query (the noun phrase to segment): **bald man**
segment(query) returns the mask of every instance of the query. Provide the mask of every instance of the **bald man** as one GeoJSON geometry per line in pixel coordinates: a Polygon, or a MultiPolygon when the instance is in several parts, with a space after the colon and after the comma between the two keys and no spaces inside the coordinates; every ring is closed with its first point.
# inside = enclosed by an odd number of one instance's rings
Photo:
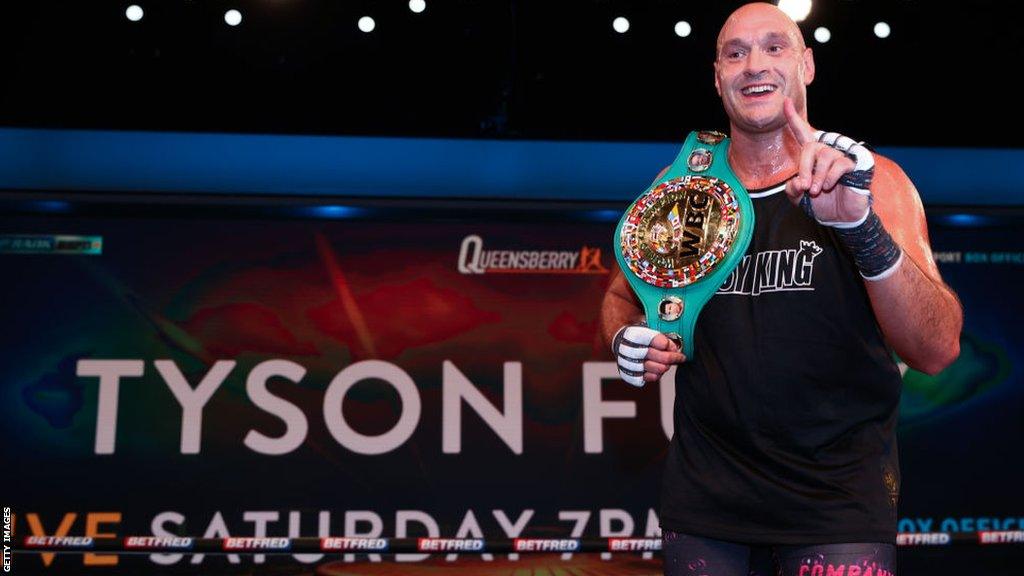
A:
{"type": "Polygon", "coordinates": [[[815,77],[815,62],[796,24],[772,4],[744,5],[727,19],[717,40],[714,83],[730,121],[729,165],[753,199],[756,226],[745,260],[702,311],[696,328],[694,357],[687,359],[666,336],[644,327],[641,306],[620,273],[613,280],[602,305],[602,333],[616,351],[623,378],[637,385],[658,381],[668,369],[677,364],[674,433],[666,462],[661,507],[666,574],[822,576],[829,574],[886,576],[895,573],[896,508],[900,481],[895,434],[902,379],[893,352],[911,367],[934,375],[958,357],[962,312],[955,294],[943,283],[931,254],[923,208],[913,184],[896,164],[842,135],[816,131],[808,122],[806,90],[815,77]],[[640,367],[621,353],[647,350],[640,367]]]}

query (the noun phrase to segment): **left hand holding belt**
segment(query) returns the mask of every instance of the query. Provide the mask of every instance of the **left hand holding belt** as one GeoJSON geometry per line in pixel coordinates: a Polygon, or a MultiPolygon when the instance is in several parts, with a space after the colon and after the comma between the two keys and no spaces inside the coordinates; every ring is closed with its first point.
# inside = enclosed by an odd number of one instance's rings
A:
{"type": "Polygon", "coordinates": [[[679,352],[679,348],[665,335],[642,324],[633,324],[621,328],[614,337],[612,347],[615,355],[620,376],[625,382],[641,388],[647,382],[656,381],[675,364],[685,361],[685,356],[679,352]]]}

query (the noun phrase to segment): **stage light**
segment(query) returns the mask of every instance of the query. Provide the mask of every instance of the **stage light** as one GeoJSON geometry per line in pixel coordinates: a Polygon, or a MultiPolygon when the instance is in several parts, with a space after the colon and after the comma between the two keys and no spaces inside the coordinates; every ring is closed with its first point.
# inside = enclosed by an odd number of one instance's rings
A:
{"type": "Polygon", "coordinates": [[[356,217],[365,215],[369,212],[365,209],[353,207],[336,205],[324,205],[322,206],[314,206],[299,208],[298,213],[304,216],[317,218],[336,219],[356,217]]]}
{"type": "Polygon", "coordinates": [[[409,4],[409,8],[412,12],[417,13],[421,13],[425,10],[426,6],[425,0],[410,0],[409,4]]]}
{"type": "Polygon", "coordinates": [[[373,18],[368,16],[364,16],[359,19],[358,24],[359,29],[364,33],[368,33],[372,32],[375,28],[375,22],[373,18]]]}
{"type": "Polygon", "coordinates": [[[954,213],[956,214],[940,215],[935,217],[936,220],[946,225],[958,227],[976,227],[993,225],[998,221],[994,218],[983,215],[964,213],[954,213]]]}
{"type": "Polygon", "coordinates": [[[684,21],[680,21],[675,24],[674,30],[676,35],[680,37],[686,37],[690,35],[692,31],[692,27],[688,22],[684,21]]]}
{"type": "Polygon", "coordinates": [[[136,5],[131,5],[126,9],[125,14],[128,19],[133,22],[137,22],[141,20],[144,14],[143,10],[140,6],[136,5]]]}
{"type": "Polygon", "coordinates": [[[885,22],[878,22],[874,27],[874,31],[875,35],[879,38],[887,38],[891,33],[891,29],[889,25],[885,22]]]}
{"type": "Polygon", "coordinates": [[[72,203],[65,201],[59,201],[51,200],[49,201],[44,201],[30,202],[29,205],[39,211],[49,213],[68,213],[72,211],[72,203]]]}
{"type": "Polygon", "coordinates": [[[818,27],[814,32],[814,37],[816,41],[823,44],[828,42],[831,38],[831,33],[829,29],[825,27],[818,27]]]}
{"type": "Polygon", "coordinates": [[[230,26],[236,26],[240,24],[242,20],[242,15],[238,10],[232,9],[225,12],[224,19],[226,23],[230,26]]]}
{"type": "Polygon", "coordinates": [[[606,210],[587,210],[580,213],[581,218],[584,220],[598,222],[617,222],[621,217],[623,213],[619,210],[606,210]]]}
{"type": "Polygon", "coordinates": [[[620,33],[624,33],[628,31],[630,26],[628,19],[621,17],[616,17],[613,22],[613,28],[616,32],[620,33]]]}
{"type": "Polygon", "coordinates": [[[812,6],[812,0],[779,0],[778,7],[782,11],[795,21],[799,22],[805,19],[810,13],[812,6]]]}

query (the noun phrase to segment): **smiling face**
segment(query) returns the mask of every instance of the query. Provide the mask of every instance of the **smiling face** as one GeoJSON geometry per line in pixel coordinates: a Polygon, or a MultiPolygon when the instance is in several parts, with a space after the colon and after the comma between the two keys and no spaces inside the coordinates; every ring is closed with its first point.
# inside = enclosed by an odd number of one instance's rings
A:
{"type": "Polygon", "coordinates": [[[814,64],[811,50],[805,46],[797,25],[777,7],[765,3],[747,4],[736,11],[728,18],[719,34],[715,67],[715,85],[734,129],[755,133],[777,130],[787,124],[782,102],[787,96],[791,98],[798,111],[805,111],[806,86],[814,79],[814,64]]]}

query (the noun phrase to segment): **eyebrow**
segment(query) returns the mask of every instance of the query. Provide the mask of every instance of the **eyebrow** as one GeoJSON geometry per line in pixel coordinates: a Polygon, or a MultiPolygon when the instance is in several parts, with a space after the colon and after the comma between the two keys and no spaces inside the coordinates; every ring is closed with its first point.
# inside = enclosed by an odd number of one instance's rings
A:
{"type": "MultiPolygon", "coordinates": [[[[787,45],[791,44],[791,38],[786,34],[778,32],[770,32],[765,34],[762,38],[758,39],[758,42],[766,41],[773,42],[781,42],[787,45]]],[[[721,49],[723,51],[733,47],[746,48],[750,45],[745,41],[737,38],[733,38],[723,42],[721,49]]]]}
{"type": "Polygon", "coordinates": [[[735,38],[727,41],[722,44],[721,49],[723,52],[731,48],[737,47],[740,48],[746,48],[750,45],[746,42],[735,38]]]}
{"type": "Polygon", "coordinates": [[[766,34],[764,38],[765,40],[774,41],[782,41],[789,44],[791,39],[787,34],[776,32],[771,32],[766,34]]]}

